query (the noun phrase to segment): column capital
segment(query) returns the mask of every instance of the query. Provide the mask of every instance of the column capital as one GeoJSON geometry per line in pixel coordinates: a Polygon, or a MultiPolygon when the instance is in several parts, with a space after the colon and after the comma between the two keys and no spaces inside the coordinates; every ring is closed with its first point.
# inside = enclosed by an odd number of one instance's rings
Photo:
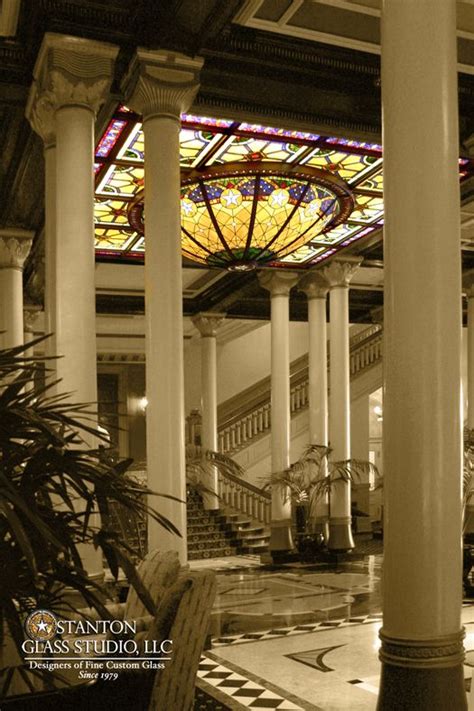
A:
{"type": "Polygon", "coordinates": [[[474,269],[470,269],[462,274],[462,283],[463,291],[466,295],[468,299],[473,298],[474,296],[474,269]]]}
{"type": "Polygon", "coordinates": [[[325,299],[329,289],[329,285],[320,270],[312,270],[306,273],[305,273],[298,283],[298,290],[304,292],[309,300],[316,299],[325,299]]]}
{"type": "Polygon", "coordinates": [[[138,48],[123,82],[123,88],[127,103],[132,108],[143,115],[145,120],[152,116],[170,117],[179,120],[180,113],[187,110],[192,103],[199,88],[199,73],[204,61],[202,58],[192,58],[179,53],[162,50],[149,50],[142,48],[138,48]]]}
{"type": "Polygon", "coordinates": [[[328,265],[321,268],[321,273],[326,280],[330,289],[341,287],[348,287],[349,284],[362,261],[362,258],[346,256],[348,257],[334,258],[328,265]]]}
{"type": "Polygon", "coordinates": [[[192,321],[195,327],[199,330],[201,337],[216,337],[217,331],[220,326],[226,318],[226,314],[220,313],[202,312],[192,316],[192,321]]]}
{"type": "Polygon", "coordinates": [[[13,228],[5,228],[0,230],[0,268],[12,268],[22,270],[26,259],[30,251],[34,235],[34,232],[13,228]]]}
{"type": "Polygon", "coordinates": [[[299,278],[299,274],[292,271],[288,271],[280,269],[269,269],[260,271],[257,274],[259,282],[262,287],[270,292],[271,297],[278,296],[288,296],[292,287],[295,286],[299,278]]]}
{"type": "Polygon", "coordinates": [[[113,45],[82,38],[52,33],[45,33],[33,73],[34,79],[27,104],[26,115],[33,128],[43,139],[48,146],[54,142],[54,115],[57,109],[68,105],[85,107],[96,113],[106,99],[113,76],[115,59],[119,48],[113,45]]]}

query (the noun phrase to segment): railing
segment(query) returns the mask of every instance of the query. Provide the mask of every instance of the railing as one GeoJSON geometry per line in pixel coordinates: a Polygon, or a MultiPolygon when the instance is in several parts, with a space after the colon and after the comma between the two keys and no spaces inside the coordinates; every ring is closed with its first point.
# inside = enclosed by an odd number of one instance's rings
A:
{"type": "Polygon", "coordinates": [[[248,482],[230,474],[223,475],[219,472],[218,477],[218,492],[221,502],[247,516],[263,525],[269,524],[271,519],[271,495],[266,491],[255,486],[248,482]]]}
{"type": "MultiPolygon", "coordinates": [[[[249,443],[269,432],[271,428],[270,377],[265,379],[245,391],[221,407],[219,413],[218,450],[227,454],[237,452],[249,443]]],[[[373,325],[350,339],[350,375],[355,378],[363,371],[381,361],[382,355],[382,328],[378,325],[373,325]]],[[[305,356],[292,363],[290,382],[290,410],[292,416],[308,407],[308,358],[305,356]]]]}

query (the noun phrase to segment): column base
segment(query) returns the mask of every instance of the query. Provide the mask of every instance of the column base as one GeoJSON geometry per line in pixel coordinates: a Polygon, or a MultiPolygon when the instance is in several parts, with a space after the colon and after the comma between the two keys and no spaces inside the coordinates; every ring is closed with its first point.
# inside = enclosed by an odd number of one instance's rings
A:
{"type": "Polygon", "coordinates": [[[311,527],[311,532],[315,534],[321,534],[324,538],[325,543],[327,544],[329,540],[329,520],[324,517],[317,517],[311,527]]]}
{"type": "Polygon", "coordinates": [[[337,518],[330,518],[329,523],[329,529],[328,550],[335,552],[346,552],[354,549],[355,545],[351,528],[351,517],[339,517],[337,518]]]}
{"type": "Polygon", "coordinates": [[[270,552],[291,551],[295,550],[292,535],[292,524],[291,519],[284,519],[286,520],[272,521],[270,525],[270,540],[269,544],[270,552]]]}
{"type": "Polygon", "coordinates": [[[444,711],[449,708],[458,711],[467,711],[468,707],[464,683],[463,661],[464,653],[462,641],[464,630],[452,635],[430,640],[411,640],[390,638],[381,631],[380,635],[382,642],[380,657],[382,664],[382,671],[377,711],[414,711],[444,711]]]}

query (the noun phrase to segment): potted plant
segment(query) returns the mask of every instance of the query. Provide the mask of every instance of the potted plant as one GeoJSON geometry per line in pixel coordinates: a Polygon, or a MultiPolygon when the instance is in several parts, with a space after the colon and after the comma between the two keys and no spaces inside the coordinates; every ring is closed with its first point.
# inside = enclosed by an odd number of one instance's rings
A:
{"type": "Polygon", "coordinates": [[[277,487],[281,489],[283,497],[290,498],[294,506],[297,528],[297,536],[299,550],[306,558],[321,549],[328,540],[327,525],[331,509],[331,498],[334,486],[339,481],[352,482],[371,475],[380,478],[377,467],[369,461],[352,458],[345,460],[335,460],[331,459],[332,449],[326,445],[312,444],[307,446],[302,456],[285,470],[272,474],[265,482],[265,488],[277,487]],[[326,511],[323,522],[318,508],[326,511]]]}
{"type": "Polygon", "coordinates": [[[101,583],[90,580],[82,564],[79,545],[91,544],[101,551],[116,578],[121,567],[151,614],[154,606],[133,565],[128,546],[110,526],[110,506],[116,504],[133,513],[151,516],[166,529],[180,535],[172,523],[148,505],[144,493],[153,494],[124,474],[132,460],[114,462],[104,456],[99,445],[91,447],[87,442],[104,440],[103,434],[95,427],[87,405],[72,405],[66,395],[50,395],[53,382],[34,389],[31,384],[45,364],[36,359],[25,357],[23,352],[43,339],[37,339],[27,346],[0,351],[0,575],[2,582],[0,589],[0,696],[5,696],[21,677],[21,690],[35,690],[39,676],[42,688],[54,685],[53,673],[26,670],[22,665],[20,650],[24,640],[23,623],[26,615],[33,609],[47,609],[64,615],[86,605],[94,608],[103,619],[111,619],[104,602],[107,592],[101,583]]]}

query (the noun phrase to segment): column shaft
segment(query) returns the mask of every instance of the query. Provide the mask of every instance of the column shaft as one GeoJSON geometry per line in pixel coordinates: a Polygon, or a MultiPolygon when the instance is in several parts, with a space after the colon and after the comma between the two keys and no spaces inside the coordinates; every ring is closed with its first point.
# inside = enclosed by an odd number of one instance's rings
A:
{"type": "Polygon", "coordinates": [[[461,286],[455,2],[385,0],[382,15],[382,68],[385,226],[384,401],[384,495],[385,501],[384,612],[381,655],[383,670],[378,709],[442,710],[447,708],[466,709],[462,670],[461,601],[461,480],[462,466],[461,411],[461,286]]]}
{"type": "Polygon", "coordinates": [[[315,444],[328,445],[328,414],[327,369],[327,344],[326,321],[326,298],[309,298],[308,303],[309,350],[308,362],[309,368],[309,433],[310,443],[315,444]]]}
{"type": "MultiPolygon", "coordinates": [[[[56,257],[56,144],[45,145],[44,155],[45,165],[45,224],[44,229],[45,271],[45,288],[44,299],[45,321],[45,334],[51,334],[45,345],[47,356],[55,356],[58,352],[56,332],[57,333],[56,284],[57,278],[56,257]]],[[[56,360],[51,360],[48,364],[48,369],[56,372],[56,360]]],[[[53,380],[57,377],[52,375],[53,380]]]]}
{"type": "Polygon", "coordinates": [[[176,496],[182,502],[166,499],[152,499],[150,503],[171,520],[181,533],[181,538],[166,532],[153,521],[149,522],[149,548],[178,549],[182,563],[186,561],[187,552],[186,533],[186,502],[184,439],[184,409],[182,281],[180,231],[180,202],[179,123],[177,118],[156,115],[145,120],[144,125],[146,150],[145,159],[146,189],[145,197],[146,215],[145,235],[146,243],[145,272],[145,290],[147,323],[146,372],[148,405],[147,410],[147,455],[148,485],[151,490],[176,496]]]}
{"type": "Polygon", "coordinates": [[[92,110],[83,106],[66,105],[56,110],[57,152],[56,181],[56,219],[57,235],[55,257],[56,265],[56,288],[54,296],[56,317],[56,346],[58,355],[63,356],[56,362],[57,376],[63,380],[59,387],[62,392],[71,392],[73,401],[96,403],[97,397],[95,312],[95,271],[93,229],[93,142],[94,114],[92,110]]]}
{"type": "Polygon", "coordinates": [[[5,332],[0,334],[0,348],[11,348],[22,344],[24,336],[23,329],[23,297],[22,270],[16,267],[0,267],[0,329],[5,332]]]}
{"type": "MultiPolygon", "coordinates": [[[[330,372],[329,407],[329,430],[333,461],[350,459],[350,385],[349,362],[349,329],[348,286],[333,286],[330,292],[330,372]]],[[[350,482],[336,481],[333,485],[330,498],[329,546],[331,550],[351,550],[354,546],[351,530],[351,489],[350,482]]]]}

